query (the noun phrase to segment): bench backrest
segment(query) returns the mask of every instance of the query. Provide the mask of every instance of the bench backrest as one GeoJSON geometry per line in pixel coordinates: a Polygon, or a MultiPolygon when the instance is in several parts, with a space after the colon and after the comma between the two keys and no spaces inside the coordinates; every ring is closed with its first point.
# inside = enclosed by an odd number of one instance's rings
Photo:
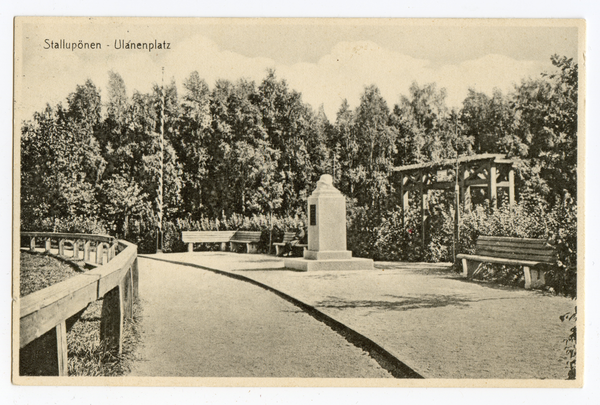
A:
{"type": "Polygon", "coordinates": [[[261,238],[261,232],[259,231],[237,231],[230,240],[235,241],[240,241],[259,242],[261,238]]]}
{"type": "Polygon", "coordinates": [[[556,253],[554,248],[547,240],[523,238],[483,236],[479,236],[476,243],[476,253],[477,255],[519,260],[537,261],[538,262],[552,264],[556,262],[556,253]]]}
{"type": "Polygon", "coordinates": [[[182,241],[185,243],[212,243],[225,242],[229,242],[236,232],[237,231],[182,231],[182,241]]]}
{"type": "Polygon", "coordinates": [[[295,234],[294,232],[285,232],[281,243],[287,243],[291,242],[294,238],[295,234]]]}

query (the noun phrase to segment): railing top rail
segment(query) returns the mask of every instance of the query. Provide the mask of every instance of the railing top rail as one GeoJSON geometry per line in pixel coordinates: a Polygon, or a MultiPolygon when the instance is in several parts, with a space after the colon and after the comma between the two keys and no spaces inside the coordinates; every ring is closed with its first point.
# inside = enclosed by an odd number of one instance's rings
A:
{"type": "MultiPolygon", "coordinates": [[[[123,250],[107,263],[92,270],[73,277],[61,282],[18,299],[21,325],[20,347],[24,346],[50,329],[60,322],[76,313],[90,302],[100,298],[117,285],[125,275],[137,257],[137,246],[127,241],[118,241],[119,245],[123,250]]],[[[104,236],[102,240],[102,235],[70,234],[62,234],[38,232],[21,232],[27,236],[38,236],[43,237],[48,234],[54,237],[70,236],[70,239],[89,239],[90,236],[101,242],[109,242],[116,241],[114,237],[104,236]]]]}
{"type": "Polygon", "coordinates": [[[76,239],[103,242],[110,243],[114,242],[117,238],[111,236],[105,235],[90,234],[76,233],[66,233],[44,232],[32,232],[27,231],[19,233],[23,236],[35,237],[48,238],[58,238],[76,240],[76,239]]]}

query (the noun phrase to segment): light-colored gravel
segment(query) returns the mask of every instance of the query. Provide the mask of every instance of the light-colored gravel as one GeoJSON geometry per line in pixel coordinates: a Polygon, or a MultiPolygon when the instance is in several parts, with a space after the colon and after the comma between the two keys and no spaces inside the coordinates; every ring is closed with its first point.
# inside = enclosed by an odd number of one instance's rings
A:
{"type": "Polygon", "coordinates": [[[466,281],[438,265],[399,263],[376,263],[376,271],[329,271],[306,273],[283,270],[281,260],[263,255],[239,255],[218,253],[166,254],[167,260],[186,261],[195,264],[234,272],[258,281],[303,301],[378,343],[426,378],[567,379],[566,357],[563,340],[568,336],[572,323],[560,321],[559,317],[574,308],[576,302],[570,299],[534,291],[466,281]]]}
{"type": "Polygon", "coordinates": [[[142,340],[130,376],[256,377],[378,378],[391,378],[390,374],[360,349],[352,345],[326,326],[274,294],[256,286],[207,271],[148,259],[139,258],[140,294],[143,303],[142,340]]]}

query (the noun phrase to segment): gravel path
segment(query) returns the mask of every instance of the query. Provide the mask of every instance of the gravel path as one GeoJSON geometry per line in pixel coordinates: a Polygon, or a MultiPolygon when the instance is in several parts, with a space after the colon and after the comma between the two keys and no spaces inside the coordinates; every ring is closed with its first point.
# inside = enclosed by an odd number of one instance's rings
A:
{"type": "Polygon", "coordinates": [[[390,374],[364,352],[349,343],[329,328],[286,301],[259,287],[207,271],[148,259],[140,258],[140,295],[143,303],[142,340],[130,375],[159,377],[170,376],[217,377],[305,377],[328,378],[392,378],[390,374]]]}
{"type": "Polygon", "coordinates": [[[377,263],[374,271],[337,271],[299,272],[282,269],[283,265],[279,259],[263,255],[240,255],[221,253],[165,254],[165,260],[182,261],[228,271],[253,279],[285,293],[317,309],[376,342],[426,378],[566,379],[568,371],[563,341],[568,335],[573,323],[560,321],[559,316],[573,310],[576,304],[573,300],[536,291],[465,281],[442,265],[410,263],[377,263]]]}
{"type": "Polygon", "coordinates": [[[559,316],[574,309],[576,303],[570,299],[517,288],[510,288],[464,281],[445,271],[411,269],[394,263],[377,263],[378,270],[372,271],[298,273],[275,271],[250,271],[242,274],[296,297],[370,338],[392,352],[402,361],[427,378],[565,379],[567,375],[566,358],[563,339],[567,337],[572,324],[560,321],[559,316]]]}

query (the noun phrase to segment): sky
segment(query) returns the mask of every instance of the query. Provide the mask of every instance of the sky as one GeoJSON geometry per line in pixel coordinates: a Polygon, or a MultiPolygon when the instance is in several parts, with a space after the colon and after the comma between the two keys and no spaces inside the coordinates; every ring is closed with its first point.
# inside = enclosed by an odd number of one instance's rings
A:
{"type": "Polygon", "coordinates": [[[316,109],[321,105],[332,122],[343,100],[347,99],[352,109],[357,106],[365,86],[376,84],[391,109],[406,94],[413,81],[422,85],[433,82],[447,90],[447,105],[460,108],[469,88],[490,94],[495,87],[506,92],[525,77],[539,77],[541,72],[551,70],[550,56],[554,54],[577,57],[578,31],[573,22],[547,23],[528,20],[486,21],[479,20],[317,19],[121,19],[83,18],[66,20],[31,19],[17,20],[16,66],[22,68],[22,76],[16,78],[15,97],[18,118],[28,119],[48,103],[64,102],[67,95],[90,78],[105,96],[109,70],[113,70],[123,77],[129,96],[135,91],[148,92],[153,84],[161,82],[161,71],[164,66],[166,83],[174,80],[181,93],[183,81],[195,70],[212,88],[217,79],[237,80],[243,78],[260,82],[271,67],[293,89],[302,93],[303,100],[316,109]],[[100,42],[101,50],[48,49],[48,42],[100,42]],[[117,49],[120,40],[138,42],[170,44],[169,49],[139,50],[117,49]]]}

